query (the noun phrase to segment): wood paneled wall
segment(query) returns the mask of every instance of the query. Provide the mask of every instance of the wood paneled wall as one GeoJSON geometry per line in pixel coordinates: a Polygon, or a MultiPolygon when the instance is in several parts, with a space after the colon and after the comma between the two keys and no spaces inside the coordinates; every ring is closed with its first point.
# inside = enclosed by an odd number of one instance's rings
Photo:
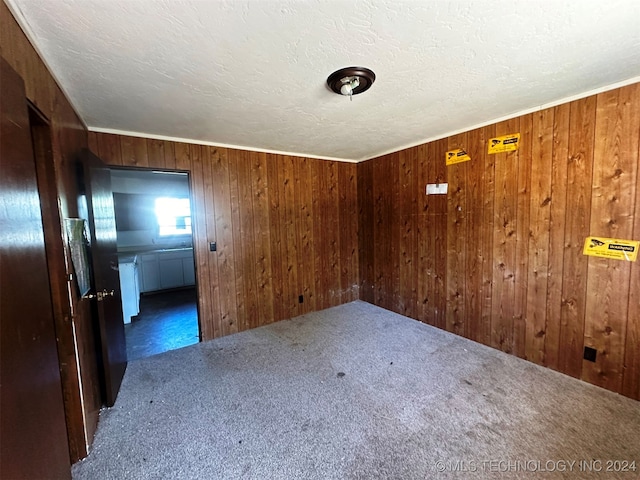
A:
{"type": "MultiPolygon", "coordinates": [[[[371,160],[358,165],[104,134],[89,134],[92,150],[114,166],[178,169],[190,172],[195,212],[195,245],[202,336],[206,340],[359,298],[640,400],[640,262],[628,263],[582,256],[585,235],[640,239],[640,190],[639,186],[640,86],[633,85],[371,160]],[[518,131],[523,135],[519,152],[487,156],[486,139],[518,131]],[[462,146],[473,161],[445,168],[445,151],[462,146]],[[448,196],[425,196],[426,183],[449,182],[448,196]],[[595,364],[582,359],[584,345],[598,349],[595,364]],[[218,252],[208,252],[208,241],[217,241],[218,252]]],[[[77,216],[76,155],[88,142],[82,123],[4,4],[0,1],[0,53],[24,80],[28,98],[49,121],[58,211],[44,220],[72,462],[85,456],[97,424],[100,401],[94,333],[88,305],[72,289],[69,303],[67,280],[72,264],[62,239],[62,218],[77,216]]]]}
{"type": "Polygon", "coordinates": [[[71,457],[73,462],[87,455],[87,447],[92,441],[101,405],[94,334],[88,301],[81,301],[75,289],[68,290],[68,274],[72,273],[71,258],[63,240],[63,218],[78,216],[77,201],[76,163],[78,151],[87,146],[87,132],[68,101],[27,39],[4,2],[0,2],[0,54],[24,80],[27,97],[48,121],[48,132],[42,137],[50,139],[50,146],[38,145],[44,150],[48,149],[45,155],[52,163],[37,165],[43,214],[43,220],[58,344],[58,348],[71,457]]]}
{"type": "Polygon", "coordinates": [[[640,264],[583,256],[584,238],[590,235],[640,240],[640,179],[638,171],[640,127],[640,84],[635,84],[371,160],[358,165],[358,192],[360,200],[360,265],[364,300],[622,394],[640,400],[640,264]],[[487,155],[487,140],[492,137],[521,132],[521,146],[517,152],[487,155]],[[445,167],[445,151],[461,147],[471,155],[472,161],[445,167]],[[448,182],[447,196],[425,196],[426,183],[448,182]],[[597,349],[596,362],[582,360],[585,345],[597,349]]]}
{"type": "Polygon", "coordinates": [[[359,299],[357,179],[355,164],[279,155],[99,133],[89,133],[90,148],[110,166],[182,170],[189,172],[194,211],[194,242],[199,300],[199,312],[202,338],[206,340],[359,299]],[[209,252],[209,242],[217,242],[217,252],[209,252]]]}

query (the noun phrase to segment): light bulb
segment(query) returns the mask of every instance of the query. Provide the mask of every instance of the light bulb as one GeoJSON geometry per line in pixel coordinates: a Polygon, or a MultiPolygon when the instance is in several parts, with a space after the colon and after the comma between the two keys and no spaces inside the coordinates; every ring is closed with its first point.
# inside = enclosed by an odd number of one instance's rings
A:
{"type": "Polygon", "coordinates": [[[341,94],[347,96],[351,95],[352,93],[352,88],[350,83],[346,83],[344,84],[343,84],[340,90],[341,94]]]}

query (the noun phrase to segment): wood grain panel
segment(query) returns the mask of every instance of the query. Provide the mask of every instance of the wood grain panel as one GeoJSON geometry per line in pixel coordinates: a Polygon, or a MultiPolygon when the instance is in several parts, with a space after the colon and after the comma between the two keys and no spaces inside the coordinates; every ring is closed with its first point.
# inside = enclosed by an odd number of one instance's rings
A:
{"type": "MultiPolygon", "coordinates": [[[[640,301],[638,293],[640,289],[640,283],[638,271],[638,267],[634,265],[629,300],[629,316],[627,325],[623,377],[623,383],[620,392],[621,394],[635,399],[640,401],[640,325],[638,305],[640,301]]],[[[637,233],[635,238],[638,238],[637,233]]]]}
{"type": "Polygon", "coordinates": [[[374,303],[388,309],[392,309],[392,303],[390,299],[392,292],[391,242],[389,238],[390,223],[392,222],[392,213],[389,183],[388,178],[388,170],[393,167],[391,155],[373,161],[373,194],[374,216],[374,228],[373,243],[376,247],[373,264],[374,268],[374,303]]]}
{"type": "Polygon", "coordinates": [[[325,293],[323,302],[318,305],[321,309],[341,304],[340,277],[340,229],[339,218],[338,171],[336,162],[315,163],[318,168],[316,177],[321,180],[320,187],[317,191],[319,196],[324,201],[317,203],[322,207],[314,212],[314,216],[320,220],[320,224],[329,230],[324,233],[325,241],[320,244],[319,254],[324,260],[323,269],[316,272],[320,279],[321,291],[325,293]]]}
{"type": "MultiPolygon", "coordinates": [[[[230,287],[230,291],[235,291],[235,298],[228,300],[236,303],[237,318],[229,321],[235,323],[237,331],[242,331],[247,329],[246,299],[244,292],[244,275],[242,270],[243,246],[241,239],[240,212],[237,167],[237,157],[232,151],[227,152],[228,176],[228,184],[230,200],[232,235],[233,262],[234,278],[225,280],[234,282],[235,287],[230,287]]],[[[216,321],[215,317],[200,317],[200,323],[207,323],[216,321]]],[[[193,200],[197,203],[212,201],[203,197],[197,197],[193,200]]],[[[208,271],[198,273],[197,281],[200,282],[200,278],[208,276],[208,271]]],[[[198,242],[202,240],[198,236],[194,241],[198,242]]],[[[205,302],[205,299],[199,298],[200,303],[205,302]]],[[[226,181],[226,178],[220,178],[219,181],[226,181]]]]}
{"type": "Polygon", "coordinates": [[[97,155],[99,153],[98,136],[99,135],[94,132],[88,132],[88,148],[97,155]]]}
{"type": "Polygon", "coordinates": [[[465,336],[475,341],[483,341],[484,335],[481,295],[483,283],[483,262],[482,235],[484,207],[482,203],[485,185],[487,181],[484,167],[486,152],[485,146],[487,140],[484,129],[477,129],[468,133],[465,149],[472,159],[466,169],[466,185],[465,194],[466,206],[465,223],[466,233],[465,286],[463,294],[465,317],[465,336]]]}
{"type": "MultiPolygon", "coordinates": [[[[353,272],[358,272],[358,224],[352,221],[351,217],[353,212],[358,210],[357,197],[357,168],[355,164],[345,163],[338,163],[338,184],[337,189],[339,196],[339,205],[338,209],[340,230],[340,287],[341,294],[340,303],[346,303],[359,299],[359,276],[354,277],[353,272]]],[[[311,221],[313,217],[303,215],[303,220],[311,221]]],[[[300,240],[304,248],[307,241],[304,237],[300,240]]],[[[311,230],[307,227],[307,231],[311,230]]]]}
{"type": "MultiPolygon", "coordinates": [[[[435,176],[435,170],[429,158],[427,145],[422,145],[414,148],[416,154],[414,175],[416,178],[415,193],[417,201],[415,207],[416,253],[415,256],[414,273],[416,288],[416,305],[415,318],[423,323],[433,324],[434,312],[434,303],[431,297],[434,291],[433,270],[433,249],[431,243],[431,235],[433,231],[431,224],[431,211],[429,198],[426,194],[426,186],[435,176]],[[423,275],[416,275],[416,272],[424,272],[423,275]]],[[[361,247],[360,266],[361,272],[366,271],[369,258],[364,256],[361,247]]],[[[359,167],[358,176],[359,182],[361,173],[359,167]]],[[[360,297],[365,300],[364,296],[360,297]]]]}
{"type": "MultiPolygon", "coordinates": [[[[323,216],[323,211],[326,205],[322,200],[321,196],[321,192],[327,192],[328,184],[322,165],[314,164],[311,168],[311,176],[314,180],[311,183],[312,195],[312,211],[314,219],[318,220],[313,223],[314,231],[314,237],[319,238],[324,224],[327,220],[323,216]]],[[[327,300],[330,295],[326,281],[326,277],[321,272],[328,272],[330,263],[328,255],[328,245],[325,243],[317,245],[317,250],[318,254],[314,259],[314,292],[315,290],[314,301],[316,307],[320,309],[329,302],[327,300]]]]}
{"type": "Polygon", "coordinates": [[[375,280],[374,271],[374,248],[369,247],[374,237],[374,207],[373,184],[373,170],[374,160],[357,164],[357,193],[358,215],[358,263],[360,294],[360,299],[370,303],[374,303],[374,284],[375,280]]]}
{"type": "Polygon", "coordinates": [[[492,331],[493,291],[494,253],[494,237],[493,233],[495,220],[494,212],[495,196],[495,164],[496,156],[487,154],[487,141],[496,136],[495,126],[483,127],[484,135],[478,138],[484,143],[472,147],[483,152],[484,161],[482,165],[484,184],[483,197],[481,201],[483,209],[481,218],[482,222],[480,229],[480,246],[482,258],[482,272],[481,289],[479,293],[480,299],[481,319],[480,332],[478,340],[487,345],[491,345],[492,331]]]}
{"type": "MultiPolygon", "coordinates": [[[[467,334],[466,328],[465,295],[467,248],[467,202],[466,195],[468,162],[447,166],[448,183],[447,208],[447,231],[446,264],[447,273],[446,282],[446,327],[447,331],[463,336],[467,334]]],[[[467,134],[461,134],[448,138],[448,150],[460,149],[467,149],[467,134]]],[[[443,162],[445,157],[437,160],[443,162]]]]}
{"type": "MultiPolygon", "coordinates": [[[[445,329],[446,325],[446,285],[448,273],[446,268],[447,262],[446,250],[447,240],[447,217],[446,213],[447,199],[445,195],[430,195],[430,205],[434,208],[431,212],[432,217],[432,234],[430,240],[433,247],[432,253],[434,290],[432,296],[434,303],[434,316],[432,325],[445,329]]],[[[428,183],[448,183],[448,172],[444,160],[449,142],[445,138],[429,145],[428,155],[433,167],[433,180],[428,183]]]]}
{"type": "Polygon", "coordinates": [[[386,300],[389,309],[397,313],[400,313],[403,303],[400,297],[400,287],[401,266],[402,261],[401,254],[401,238],[403,234],[403,227],[405,220],[401,211],[401,198],[403,193],[400,178],[400,156],[401,152],[396,152],[389,155],[390,159],[389,169],[386,176],[385,195],[389,203],[389,207],[391,214],[387,223],[387,233],[384,240],[389,243],[389,249],[390,255],[387,273],[388,279],[388,287],[386,291],[386,300]]]}
{"type": "MultiPolygon", "coordinates": [[[[165,162],[164,158],[165,152],[165,142],[161,140],[153,139],[147,139],[148,165],[150,168],[161,169],[165,169],[165,162]]],[[[198,148],[200,147],[194,144],[193,148],[198,148]]],[[[111,136],[109,135],[103,135],[106,136],[111,136]]],[[[199,160],[199,154],[198,157],[199,160]]]]}
{"type": "Polygon", "coordinates": [[[120,137],[109,135],[100,135],[98,138],[98,146],[100,157],[106,164],[113,165],[122,165],[122,154],[120,142],[120,137]]]}
{"type": "Polygon", "coordinates": [[[549,226],[548,278],[546,322],[543,361],[544,365],[557,370],[559,366],[560,339],[563,298],[562,294],[564,259],[564,245],[566,216],[568,153],[569,147],[570,103],[553,108],[553,145],[551,175],[551,196],[549,226]]]}
{"type": "Polygon", "coordinates": [[[270,187],[269,205],[270,240],[272,251],[272,263],[271,268],[274,305],[274,320],[279,320],[287,318],[288,312],[284,299],[285,285],[287,278],[287,269],[283,262],[285,245],[281,223],[284,222],[284,208],[280,177],[282,168],[283,160],[281,156],[275,156],[267,165],[268,182],[270,187]]]}
{"type": "MultiPolygon", "coordinates": [[[[299,300],[300,282],[298,278],[298,241],[299,235],[297,231],[298,226],[296,220],[297,216],[295,178],[295,158],[286,155],[283,159],[281,183],[283,206],[283,215],[281,223],[283,245],[284,249],[281,253],[285,268],[284,272],[285,286],[284,290],[285,318],[290,318],[299,314],[299,300]]],[[[320,275],[315,274],[314,279],[315,300],[321,305],[326,294],[320,275]]],[[[315,217],[322,207],[317,183],[311,185],[313,193],[313,213],[315,217]]],[[[326,267],[326,258],[321,254],[314,257],[314,272],[322,272],[326,267]]],[[[322,225],[320,221],[314,224],[314,236],[321,235],[322,225]]]]}
{"type": "Polygon", "coordinates": [[[164,155],[164,168],[170,170],[176,169],[175,142],[165,142],[164,155]]]}
{"type": "Polygon", "coordinates": [[[265,153],[253,152],[251,165],[252,183],[254,236],[256,275],[255,279],[257,295],[257,326],[265,325],[274,321],[273,293],[271,267],[271,251],[269,227],[269,197],[267,167],[267,157],[265,153]]]}
{"type": "MultiPolygon", "coordinates": [[[[196,202],[192,214],[192,223],[194,231],[194,238],[204,240],[194,242],[193,246],[198,278],[198,288],[200,324],[201,334],[203,339],[215,337],[215,322],[203,322],[202,318],[214,318],[217,313],[214,304],[214,291],[216,279],[211,276],[209,263],[211,258],[206,240],[208,239],[207,226],[207,202],[196,202]],[[207,271],[207,275],[200,274],[207,271]]],[[[197,145],[191,145],[191,180],[192,194],[195,199],[204,198],[207,191],[205,162],[207,162],[208,153],[205,148],[197,145]]],[[[149,149],[149,155],[162,153],[164,157],[164,149],[155,147],[149,149]]],[[[153,168],[160,168],[158,160],[150,156],[150,164],[156,166],[153,168]]]]}
{"type": "Polygon", "coordinates": [[[530,211],[528,229],[528,280],[521,284],[526,287],[526,310],[524,339],[525,343],[525,358],[535,363],[544,364],[547,317],[547,301],[549,278],[549,251],[552,195],[551,189],[552,179],[551,175],[553,156],[553,132],[554,110],[548,109],[533,115],[530,156],[527,160],[531,165],[530,182],[531,186],[529,207],[530,211]]]}
{"type": "Polygon", "coordinates": [[[341,287],[344,280],[341,270],[343,262],[346,264],[347,259],[340,257],[343,250],[341,246],[342,230],[344,227],[348,231],[349,227],[340,223],[340,214],[339,171],[338,162],[325,162],[329,175],[329,204],[327,210],[329,214],[327,224],[333,228],[332,234],[333,238],[328,242],[331,247],[331,268],[329,272],[321,272],[328,273],[330,282],[332,295],[328,306],[338,305],[343,303],[343,298],[349,293],[341,287]]]}
{"type": "MultiPolygon", "coordinates": [[[[638,103],[638,85],[598,94],[595,131],[597,140],[594,150],[594,159],[591,210],[590,234],[612,238],[629,239],[633,236],[633,220],[638,169],[638,133],[640,129],[640,111],[633,106],[638,103]]],[[[597,350],[596,363],[583,362],[582,378],[597,385],[619,392],[622,384],[624,352],[628,313],[628,302],[619,300],[628,298],[631,265],[627,262],[591,257],[588,264],[587,294],[585,330],[585,344],[597,350]]]]}
{"type": "Polygon", "coordinates": [[[133,137],[121,137],[120,148],[121,146],[122,164],[143,167],[147,167],[148,165],[147,144],[145,138],[133,137]]]}
{"type": "MultiPolygon", "coordinates": [[[[317,221],[322,221],[314,215],[314,193],[312,188],[304,188],[304,186],[312,185],[314,180],[313,162],[301,158],[295,165],[295,172],[298,207],[298,240],[300,247],[297,251],[298,262],[297,266],[300,277],[300,285],[297,296],[302,295],[303,303],[299,303],[298,308],[301,313],[317,310],[319,303],[315,293],[316,289],[314,288],[316,271],[311,269],[306,266],[309,259],[315,257],[316,250],[319,246],[315,243],[317,238],[314,234],[314,227],[317,221]]],[[[348,210],[353,212],[357,207],[353,206],[354,210],[348,210]]]]}
{"type": "MultiPolygon", "coordinates": [[[[192,170],[191,169],[190,144],[182,143],[177,143],[175,148],[176,162],[176,169],[186,171],[192,170]]],[[[146,154],[146,148],[145,151],[146,154]]]]}
{"type": "Polygon", "coordinates": [[[518,159],[517,168],[517,196],[515,261],[513,330],[512,337],[512,353],[520,358],[525,358],[526,330],[526,317],[528,264],[529,260],[528,252],[530,229],[530,191],[532,154],[533,116],[529,114],[520,118],[521,145],[516,154],[518,159]]]}
{"type": "MultiPolygon", "coordinates": [[[[207,334],[215,337],[221,336],[223,331],[220,304],[220,287],[221,279],[219,274],[218,261],[218,256],[207,248],[209,242],[217,240],[218,227],[216,209],[216,202],[210,201],[204,204],[205,218],[206,242],[199,242],[198,254],[202,257],[206,257],[207,261],[210,285],[208,300],[211,304],[212,315],[219,320],[208,326],[209,330],[207,334]]],[[[218,185],[214,180],[213,171],[214,159],[217,155],[217,149],[213,148],[208,148],[204,146],[200,148],[200,157],[202,161],[203,184],[205,197],[211,199],[215,199],[218,185]]],[[[163,150],[165,155],[165,168],[168,168],[166,161],[168,152],[172,150],[168,143],[163,150]]]]}
{"type": "MultiPolygon", "coordinates": [[[[513,330],[515,311],[515,285],[517,269],[516,258],[518,190],[518,163],[519,153],[515,152],[495,154],[494,230],[493,247],[493,255],[495,267],[493,276],[492,321],[492,346],[508,353],[513,353],[513,330]]],[[[496,135],[500,136],[520,132],[519,118],[499,123],[496,127],[496,135]]]]}
{"type": "Polygon", "coordinates": [[[416,227],[414,215],[418,196],[417,195],[415,168],[417,149],[411,148],[398,153],[398,192],[397,205],[399,214],[395,217],[399,220],[397,227],[398,237],[398,284],[396,306],[398,313],[411,317],[415,317],[416,294],[417,290],[414,268],[416,249],[416,227]]]}
{"type": "Polygon", "coordinates": [[[594,96],[583,100],[572,102],[570,109],[569,141],[567,175],[567,197],[566,210],[571,213],[567,216],[565,225],[563,279],[559,362],[559,370],[575,377],[580,377],[582,369],[582,360],[584,341],[584,327],[586,300],[587,260],[582,254],[584,238],[589,235],[593,157],[594,132],[596,109],[596,100],[594,96]]]}
{"type": "Polygon", "coordinates": [[[237,173],[240,228],[240,237],[243,255],[240,267],[243,273],[244,296],[246,308],[246,317],[245,328],[254,328],[259,325],[258,295],[256,281],[258,268],[256,254],[254,219],[254,199],[252,186],[251,152],[234,151],[233,155],[236,157],[236,163],[237,173]]]}
{"type": "MultiPolygon", "coordinates": [[[[213,194],[213,202],[216,206],[215,217],[216,233],[215,237],[217,259],[220,295],[219,331],[222,336],[238,332],[237,317],[238,319],[237,306],[235,300],[237,296],[235,278],[233,230],[233,223],[229,177],[229,165],[226,149],[212,149],[210,153],[211,169],[211,177],[216,179],[213,194]]],[[[181,165],[178,160],[177,165],[181,165]]]]}
{"type": "MultiPolygon", "coordinates": [[[[626,396],[640,400],[640,262],[636,261],[631,267],[630,282],[628,301],[628,319],[626,329],[626,334],[624,352],[624,360],[622,385],[620,393],[626,396]]],[[[636,181],[635,210],[634,215],[633,238],[640,239],[640,187],[640,173],[638,171],[636,181]]]]}

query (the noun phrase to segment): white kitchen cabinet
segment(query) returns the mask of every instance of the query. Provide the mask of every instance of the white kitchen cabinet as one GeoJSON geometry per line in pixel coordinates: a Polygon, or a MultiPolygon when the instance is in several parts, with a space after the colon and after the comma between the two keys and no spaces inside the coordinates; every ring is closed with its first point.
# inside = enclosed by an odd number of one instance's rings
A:
{"type": "Polygon", "coordinates": [[[151,252],[140,255],[140,260],[142,275],[142,292],[148,292],[166,289],[195,285],[195,277],[193,249],[189,248],[166,250],[151,252]]]}
{"type": "Polygon", "coordinates": [[[181,252],[170,252],[168,253],[159,253],[160,284],[162,289],[174,288],[183,286],[185,285],[183,269],[183,262],[182,257],[185,255],[181,252]]]}
{"type": "Polygon", "coordinates": [[[194,257],[192,253],[189,257],[185,257],[182,259],[183,265],[183,272],[185,285],[195,285],[196,281],[195,276],[195,272],[194,257]]]}
{"type": "Polygon", "coordinates": [[[158,254],[154,252],[155,253],[148,253],[139,255],[141,272],[141,292],[147,292],[154,291],[160,289],[160,279],[158,259],[158,254]]]}

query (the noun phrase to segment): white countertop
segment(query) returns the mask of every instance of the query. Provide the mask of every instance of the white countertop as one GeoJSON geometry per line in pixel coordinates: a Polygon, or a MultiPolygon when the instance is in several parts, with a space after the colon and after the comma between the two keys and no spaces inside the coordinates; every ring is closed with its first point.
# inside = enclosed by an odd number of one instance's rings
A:
{"type": "Polygon", "coordinates": [[[136,263],[137,259],[137,255],[135,254],[128,253],[124,254],[119,252],[118,256],[118,260],[119,264],[121,264],[136,263]]]}
{"type": "Polygon", "coordinates": [[[135,255],[147,253],[167,252],[180,251],[192,251],[194,247],[173,247],[163,248],[155,246],[153,247],[126,247],[118,248],[118,255],[135,255]]]}

